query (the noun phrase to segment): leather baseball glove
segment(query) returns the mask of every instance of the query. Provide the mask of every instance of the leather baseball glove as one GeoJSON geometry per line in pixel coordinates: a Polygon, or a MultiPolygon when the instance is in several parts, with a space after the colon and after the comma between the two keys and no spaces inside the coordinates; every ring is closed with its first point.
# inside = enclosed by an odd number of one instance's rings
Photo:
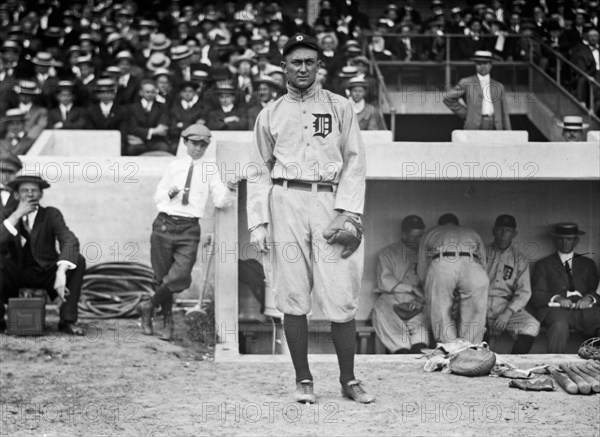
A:
{"type": "Polygon", "coordinates": [[[480,376],[489,375],[496,362],[496,355],[487,348],[479,348],[475,349],[471,348],[467,348],[450,357],[449,367],[451,372],[459,375],[470,376],[480,376]]]}
{"type": "Polygon", "coordinates": [[[330,245],[338,244],[344,247],[340,257],[346,258],[356,251],[360,245],[364,234],[364,229],[358,221],[351,217],[345,214],[341,214],[334,218],[333,220],[323,232],[323,236],[330,245]]]}

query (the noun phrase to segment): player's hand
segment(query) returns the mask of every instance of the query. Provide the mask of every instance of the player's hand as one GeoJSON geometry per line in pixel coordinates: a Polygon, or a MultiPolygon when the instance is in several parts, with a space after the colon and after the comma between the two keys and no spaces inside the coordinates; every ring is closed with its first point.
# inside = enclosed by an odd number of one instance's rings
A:
{"type": "Polygon", "coordinates": [[[62,129],[63,127],[63,123],[64,122],[60,121],[56,123],[55,123],[53,127],[55,129],[62,129]]]}
{"type": "Polygon", "coordinates": [[[268,250],[267,242],[268,234],[267,226],[263,224],[256,227],[251,233],[251,243],[257,245],[260,253],[266,253],[268,250]]]}
{"type": "Polygon", "coordinates": [[[168,191],[168,195],[170,199],[174,198],[181,190],[176,186],[172,186],[168,191]]]}
{"type": "Polygon", "coordinates": [[[154,128],[153,128],[152,132],[153,136],[166,136],[168,132],[168,127],[162,124],[159,124],[159,125],[154,128]]]}
{"type": "Polygon", "coordinates": [[[500,314],[499,314],[494,322],[492,327],[492,331],[497,333],[499,334],[503,332],[505,330],[512,315],[512,312],[507,309],[500,314]]]}
{"type": "Polygon", "coordinates": [[[66,286],[66,266],[60,265],[57,270],[53,288],[55,289],[61,299],[65,301],[68,296],[68,290],[66,286]]]}
{"type": "Polygon", "coordinates": [[[587,295],[577,301],[574,305],[574,308],[579,309],[587,309],[592,307],[593,305],[593,300],[591,296],[587,295]]]}
{"type": "Polygon", "coordinates": [[[573,307],[573,302],[565,297],[559,297],[554,301],[557,303],[559,303],[561,308],[564,308],[569,309],[573,307]]]}

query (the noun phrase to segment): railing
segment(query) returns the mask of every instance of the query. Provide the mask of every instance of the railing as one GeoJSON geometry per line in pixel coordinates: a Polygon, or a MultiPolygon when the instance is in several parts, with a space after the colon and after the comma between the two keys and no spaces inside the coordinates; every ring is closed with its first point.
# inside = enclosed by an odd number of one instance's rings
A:
{"type": "MultiPolygon", "coordinates": [[[[539,71],[552,80],[561,92],[568,94],[578,108],[578,113],[588,114],[593,121],[600,122],[600,118],[594,112],[596,101],[600,99],[600,84],[562,55],[541,41],[518,35],[508,35],[505,39],[505,46],[511,51],[506,55],[508,60],[499,60],[494,62],[495,77],[506,86],[507,90],[532,92],[537,88],[533,81],[539,71]],[[579,94],[586,94],[586,102],[573,97],[573,81],[577,84],[579,94]],[[566,69],[574,76],[567,81],[565,71],[566,69]],[[556,62],[553,69],[549,62],[556,62]]],[[[398,48],[402,38],[409,37],[422,50],[416,59],[404,60],[377,60],[370,44],[366,48],[373,65],[372,69],[380,82],[385,82],[386,70],[392,71],[388,79],[394,78],[400,91],[408,83],[424,84],[431,90],[444,91],[457,82],[459,78],[473,73],[473,64],[467,56],[457,53],[461,40],[465,41],[468,36],[451,34],[447,35],[439,35],[380,33],[374,34],[368,33],[371,43],[373,36],[384,38],[386,49],[398,52],[398,48]],[[410,78],[411,69],[413,74],[412,83],[410,78]],[[435,45],[436,50],[430,49],[435,45]]],[[[494,48],[496,37],[482,36],[480,50],[489,50],[494,48]]],[[[386,101],[392,109],[388,86],[380,86],[380,102],[386,101]]],[[[560,108],[553,105],[552,110],[560,108]]]]}
{"type": "Polygon", "coordinates": [[[372,68],[377,78],[378,86],[378,104],[376,108],[380,126],[385,130],[388,130],[387,124],[384,117],[383,110],[384,104],[387,104],[390,112],[390,129],[392,133],[392,138],[395,138],[396,114],[396,110],[393,104],[384,79],[376,62],[371,62],[372,68]]]}

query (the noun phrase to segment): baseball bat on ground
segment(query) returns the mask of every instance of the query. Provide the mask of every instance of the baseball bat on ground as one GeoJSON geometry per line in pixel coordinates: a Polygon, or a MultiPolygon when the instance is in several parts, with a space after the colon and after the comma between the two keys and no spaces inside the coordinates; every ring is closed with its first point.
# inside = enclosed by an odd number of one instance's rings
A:
{"type": "Polygon", "coordinates": [[[589,394],[591,391],[591,385],[584,380],[578,373],[576,373],[568,363],[560,363],[560,367],[577,386],[579,393],[584,394],[589,394]]]}
{"type": "Polygon", "coordinates": [[[577,384],[574,383],[567,375],[560,372],[557,367],[553,366],[549,366],[548,369],[550,373],[561,388],[563,388],[567,393],[572,394],[578,394],[578,389],[577,384]]]}
{"type": "Polygon", "coordinates": [[[598,380],[600,381],[600,371],[598,370],[597,370],[589,364],[587,363],[582,363],[582,367],[585,367],[586,371],[593,376],[598,380]]]}
{"type": "Polygon", "coordinates": [[[593,375],[587,373],[585,369],[586,369],[585,363],[577,363],[570,366],[572,370],[579,374],[580,377],[584,379],[588,383],[589,383],[593,392],[598,393],[600,392],[600,381],[596,380],[593,375]]]}

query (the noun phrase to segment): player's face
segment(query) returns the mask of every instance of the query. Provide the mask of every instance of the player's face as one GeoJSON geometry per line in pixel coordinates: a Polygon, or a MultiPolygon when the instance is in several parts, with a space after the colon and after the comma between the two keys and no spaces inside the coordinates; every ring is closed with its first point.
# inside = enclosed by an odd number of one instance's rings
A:
{"type": "Polygon", "coordinates": [[[494,242],[500,249],[504,250],[509,247],[513,239],[516,235],[517,231],[513,228],[504,226],[503,226],[493,228],[494,242]]]}
{"type": "Polygon", "coordinates": [[[186,145],[188,154],[191,158],[195,160],[200,159],[204,155],[209,144],[206,140],[200,140],[184,139],[184,144],[186,145]]]}
{"type": "Polygon", "coordinates": [[[421,239],[424,233],[424,229],[413,229],[407,232],[402,232],[402,240],[406,246],[412,249],[416,250],[418,247],[421,239]]]}
{"type": "Polygon", "coordinates": [[[302,90],[311,86],[315,81],[317,72],[320,66],[320,62],[318,59],[318,54],[316,50],[302,46],[295,49],[287,55],[284,61],[282,61],[281,66],[285,74],[288,82],[295,87],[302,90]]]}
{"type": "Polygon", "coordinates": [[[570,253],[574,250],[577,245],[579,241],[579,237],[555,237],[555,241],[558,251],[566,254],[570,253]]]}

